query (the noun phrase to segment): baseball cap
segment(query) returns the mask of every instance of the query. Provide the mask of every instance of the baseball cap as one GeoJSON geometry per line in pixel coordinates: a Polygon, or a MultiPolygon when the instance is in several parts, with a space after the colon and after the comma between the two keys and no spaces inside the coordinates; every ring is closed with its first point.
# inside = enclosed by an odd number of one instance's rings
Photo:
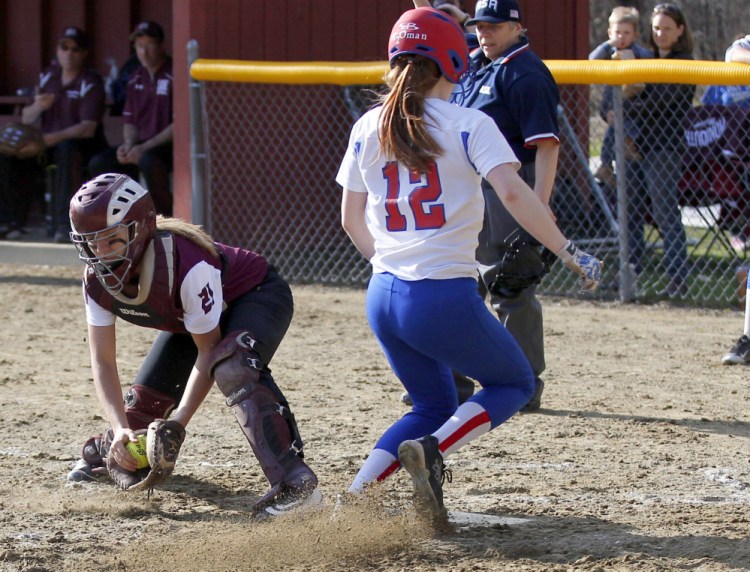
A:
{"type": "Polygon", "coordinates": [[[64,28],[64,30],[59,40],[70,39],[74,41],[78,47],[85,50],[88,49],[88,39],[86,34],[80,29],[76,27],[70,27],[64,28]]]}
{"type": "Polygon", "coordinates": [[[472,26],[479,22],[486,22],[496,24],[510,21],[521,22],[521,14],[519,5],[517,0],[480,0],[476,3],[475,10],[475,16],[466,21],[465,26],[472,26]]]}
{"type": "Polygon", "coordinates": [[[164,41],[164,32],[162,28],[158,23],[151,21],[144,21],[137,24],[130,36],[131,41],[140,36],[148,36],[156,39],[160,41],[164,41]]]}

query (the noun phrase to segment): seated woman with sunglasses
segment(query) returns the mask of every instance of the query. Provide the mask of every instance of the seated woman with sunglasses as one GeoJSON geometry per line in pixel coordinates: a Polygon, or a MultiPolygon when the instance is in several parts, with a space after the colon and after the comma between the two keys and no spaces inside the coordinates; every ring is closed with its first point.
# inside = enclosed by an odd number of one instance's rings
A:
{"type": "Polygon", "coordinates": [[[48,234],[58,242],[68,242],[69,227],[68,210],[70,198],[86,179],[85,166],[91,157],[106,147],[103,126],[105,106],[105,92],[102,78],[94,71],[86,67],[89,43],[86,33],[75,27],[66,27],[58,40],[55,62],[40,74],[33,101],[22,110],[22,123],[29,125],[36,125],[42,129],[46,150],[43,156],[21,159],[0,155],[0,237],[11,239],[22,239],[31,201],[27,181],[33,180],[45,164],[56,164],[54,188],[48,234]]]}

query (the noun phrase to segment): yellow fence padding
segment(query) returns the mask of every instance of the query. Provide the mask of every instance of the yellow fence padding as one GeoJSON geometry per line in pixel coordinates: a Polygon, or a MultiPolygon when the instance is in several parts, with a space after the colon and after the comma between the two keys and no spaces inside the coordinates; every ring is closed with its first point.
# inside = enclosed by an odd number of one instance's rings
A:
{"type": "MultiPolygon", "coordinates": [[[[683,83],[703,85],[750,85],[750,65],[700,60],[671,60],[642,59],[621,61],[589,60],[545,60],[558,84],[607,84],[612,85],[643,82],[650,83],[683,83]]],[[[387,62],[280,62],[197,59],[191,67],[191,75],[195,80],[276,84],[319,84],[355,85],[382,83],[387,67],[387,62]]]]}
{"type": "Polygon", "coordinates": [[[205,81],[241,82],[279,84],[333,84],[338,85],[377,84],[382,83],[387,67],[386,62],[277,62],[197,59],[191,67],[191,76],[195,79],[205,81]]]}
{"type": "Polygon", "coordinates": [[[545,60],[546,64],[559,84],[607,84],[612,85],[632,83],[679,83],[703,85],[750,85],[750,65],[745,64],[698,60],[669,59],[665,60],[649,59],[638,59],[621,61],[591,60],[545,60]]]}

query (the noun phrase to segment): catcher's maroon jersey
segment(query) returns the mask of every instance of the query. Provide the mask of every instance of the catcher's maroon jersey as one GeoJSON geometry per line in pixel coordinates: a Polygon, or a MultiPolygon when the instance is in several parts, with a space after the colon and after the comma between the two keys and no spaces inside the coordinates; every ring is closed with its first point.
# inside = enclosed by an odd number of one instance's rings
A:
{"type": "Polygon", "coordinates": [[[164,64],[153,76],[142,66],[136,69],[127,85],[126,100],[123,113],[124,122],[137,128],[139,142],[149,140],[173,123],[173,90],[172,59],[168,57],[164,64]]]}
{"type": "Polygon", "coordinates": [[[37,89],[37,94],[55,94],[54,104],[42,114],[42,132],[47,133],[58,131],[72,126],[84,121],[93,121],[101,125],[105,109],[105,95],[104,86],[101,78],[94,70],[83,70],[73,81],[66,85],[62,85],[62,71],[59,65],[53,65],[40,74],[39,82],[37,89]]]}
{"type": "Polygon", "coordinates": [[[222,257],[218,260],[199,246],[186,238],[166,232],[157,232],[147,250],[140,266],[139,292],[136,298],[129,298],[123,295],[112,296],[100,283],[91,269],[87,269],[83,283],[88,324],[99,326],[113,325],[116,316],[136,325],[177,333],[207,333],[217,326],[222,312],[234,299],[258,286],[267,273],[268,263],[264,257],[251,251],[216,243],[222,257]]]}

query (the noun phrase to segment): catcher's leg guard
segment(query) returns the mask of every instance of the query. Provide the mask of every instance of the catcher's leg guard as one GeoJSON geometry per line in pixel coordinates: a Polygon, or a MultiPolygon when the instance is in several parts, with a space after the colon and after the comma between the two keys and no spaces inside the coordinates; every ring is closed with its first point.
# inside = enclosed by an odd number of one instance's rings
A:
{"type": "Polygon", "coordinates": [[[133,430],[146,429],[150,423],[156,419],[166,419],[176,404],[176,400],[172,397],[162,392],[143,385],[133,385],[124,396],[125,411],[129,426],[133,430]]]}
{"type": "Polygon", "coordinates": [[[282,492],[291,489],[302,494],[315,488],[317,484],[317,477],[302,459],[302,443],[298,433],[295,420],[289,408],[281,404],[271,390],[262,383],[261,374],[265,367],[255,349],[256,342],[249,332],[232,332],[215,349],[210,361],[211,372],[219,388],[227,398],[225,403],[232,408],[238,422],[272,488],[256,505],[256,510],[260,510],[282,492]]]}

